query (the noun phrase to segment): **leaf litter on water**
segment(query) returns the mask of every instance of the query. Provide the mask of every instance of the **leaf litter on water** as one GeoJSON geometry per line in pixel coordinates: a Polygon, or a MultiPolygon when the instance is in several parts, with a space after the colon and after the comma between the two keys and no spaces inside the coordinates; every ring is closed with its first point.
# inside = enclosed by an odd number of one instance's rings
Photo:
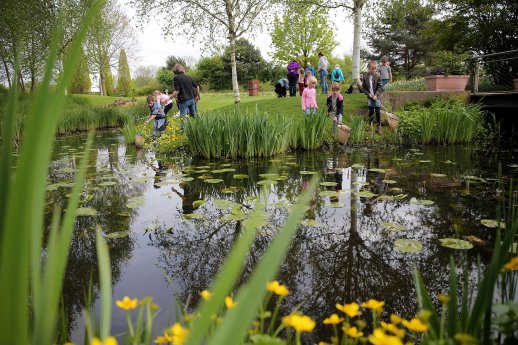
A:
{"type": "Polygon", "coordinates": [[[411,239],[399,239],[394,242],[394,249],[403,252],[410,253],[414,253],[422,250],[423,246],[421,242],[417,240],[411,239]]]}

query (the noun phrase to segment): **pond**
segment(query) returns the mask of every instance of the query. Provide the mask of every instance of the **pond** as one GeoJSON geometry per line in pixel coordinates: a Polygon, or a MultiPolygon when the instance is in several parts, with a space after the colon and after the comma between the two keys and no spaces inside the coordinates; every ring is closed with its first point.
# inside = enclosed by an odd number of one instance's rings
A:
{"type": "MultiPolygon", "coordinates": [[[[138,151],[125,145],[123,137],[115,132],[97,133],[93,149],[89,153],[90,163],[81,200],[64,288],[64,299],[73,341],[80,342],[84,329],[82,314],[85,307],[89,309],[85,295],[89,285],[93,286],[94,309],[98,309],[98,278],[95,236],[97,230],[102,231],[110,248],[114,298],[151,296],[161,309],[155,324],[156,335],[175,321],[175,298],[193,310],[200,300],[199,292],[210,287],[212,280],[241,230],[241,221],[258,202],[266,202],[267,215],[247,262],[241,282],[245,280],[290,212],[290,208],[315,173],[321,176],[321,184],[305,214],[278,278],[291,291],[281,312],[283,316],[302,303],[301,311],[317,320],[317,330],[305,340],[309,342],[329,339],[331,327],[322,325],[322,319],[335,312],[335,303],[361,302],[373,298],[386,301],[386,310],[410,318],[417,312],[417,306],[412,274],[415,267],[421,272],[433,296],[448,292],[448,261],[452,254],[458,259],[466,255],[472,283],[477,280],[476,263],[479,254],[483,265],[488,262],[495,230],[480,223],[484,219],[497,219],[497,194],[507,193],[510,179],[518,177],[517,150],[512,149],[489,152],[469,146],[357,149],[342,153],[303,152],[265,159],[219,161],[213,162],[178,156],[159,163],[151,152],[138,151]],[[440,245],[443,238],[469,239],[475,247],[468,250],[455,250],[440,245]],[[498,185],[498,166],[502,168],[503,188],[498,185]]],[[[54,207],[64,208],[86,137],[78,135],[58,139],[50,168],[47,190],[47,225],[54,207]]],[[[126,331],[124,312],[114,308],[112,334],[126,331]]]]}

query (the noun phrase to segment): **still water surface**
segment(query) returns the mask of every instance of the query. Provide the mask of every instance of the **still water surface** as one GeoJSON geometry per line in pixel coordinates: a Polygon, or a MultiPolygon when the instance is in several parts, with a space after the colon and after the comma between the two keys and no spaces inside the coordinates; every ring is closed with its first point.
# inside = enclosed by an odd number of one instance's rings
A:
{"type": "MultiPolygon", "coordinates": [[[[484,264],[489,260],[490,245],[476,245],[473,249],[462,251],[441,247],[439,239],[474,236],[491,244],[495,231],[482,225],[480,219],[496,219],[497,196],[501,191],[496,180],[500,163],[506,192],[510,179],[518,177],[517,150],[502,150],[490,153],[467,146],[406,148],[360,149],[345,153],[304,152],[265,159],[220,161],[212,162],[183,157],[158,162],[152,154],[126,147],[123,137],[116,133],[97,134],[93,149],[89,153],[90,164],[81,204],[86,215],[78,217],[65,283],[64,296],[74,341],[80,340],[84,330],[82,315],[85,305],[85,293],[92,279],[94,299],[98,299],[98,278],[95,239],[96,230],[102,230],[110,247],[114,299],[151,296],[162,308],[155,322],[155,334],[175,321],[175,298],[188,303],[191,311],[199,301],[199,292],[208,287],[241,230],[241,220],[260,201],[266,202],[267,218],[261,228],[245,268],[244,281],[290,212],[290,206],[307,186],[315,171],[328,186],[319,185],[277,279],[290,288],[283,315],[302,303],[302,311],[316,319],[318,323],[333,312],[335,303],[361,302],[373,298],[386,301],[387,310],[410,318],[417,310],[412,274],[414,267],[420,270],[432,294],[447,293],[448,265],[450,254],[458,258],[467,253],[471,281],[476,281],[475,259],[480,255],[484,264]],[[395,241],[400,239],[416,240],[423,248],[413,254],[395,249],[395,241]],[[192,207],[195,200],[206,200],[200,207],[192,207]],[[273,181],[263,185],[256,183],[263,180],[273,181]]],[[[50,168],[47,201],[47,224],[54,206],[64,207],[85,140],[84,135],[59,138],[50,168]]],[[[126,329],[124,312],[114,309],[112,333],[119,334],[126,329]]],[[[326,340],[331,330],[320,326],[306,341],[326,340]]]]}

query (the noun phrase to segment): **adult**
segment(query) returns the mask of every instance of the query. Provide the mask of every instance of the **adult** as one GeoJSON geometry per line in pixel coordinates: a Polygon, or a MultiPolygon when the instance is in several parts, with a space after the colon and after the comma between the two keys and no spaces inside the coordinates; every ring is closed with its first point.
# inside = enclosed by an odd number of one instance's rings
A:
{"type": "Polygon", "coordinates": [[[306,67],[305,72],[310,71],[312,76],[316,76],[316,73],[314,68],[312,67],[310,62],[307,62],[307,66],[306,67]]]}
{"type": "Polygon", "coordinates": [[[299,75],[299,70],[301,66],[299,64],[296,60],[294,60],[288,64],[287,68],[288,72],[287,76],[288,76],[289,83],[290,97],[292,97],[296,96],[297,91],[297,87],[299,75]]]}
{"type": "Polygon", "coordinates": [[[339,65],[337,64],[336,63],[335,67],[331,73],[331,77],[332,83],[339,83],[344,80],[344,77],[339,65]]]}
{"type": "Polygon", "coordinates": [[[185,69],[182,65],[177,63],[173,67],[174,79],[173,77],[174,91],[172,96],[178,100],[178,104],[180,115],[186,115],[188,112],[191,117],[196,117],[196,112],[195,99],[197,91],[197,85],[190,76],[185,74],[185,69]]]}
{"type": "Polygon", "coordinates": [[[289,84],[288,79],[286,78],[281,78],[275,85],[275,92],[278,96],[279,97],[286,97],[287,91],[289,84]]]}
{"type": "Polygon", "coordinates": [[[328,86],[327,82],[328,70],[329,63],[327,59],[322,52],[318,53],[319,58],[318,67],[318,71],[320,75],[320,81],[323,95],[328,93],[328,86]]]}

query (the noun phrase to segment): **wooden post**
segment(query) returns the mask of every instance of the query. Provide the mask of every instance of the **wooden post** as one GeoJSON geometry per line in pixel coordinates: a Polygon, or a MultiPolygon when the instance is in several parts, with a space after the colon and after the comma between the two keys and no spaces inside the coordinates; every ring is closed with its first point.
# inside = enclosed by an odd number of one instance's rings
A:
{"type": "Polygon", "coordinates": [[[475,68],[474,83],[473,88],[473,92],[474,94],[478,93],[479,85],[479,80],[480,64],[480,60],[477,60],[476,63],[475,68]]]}

